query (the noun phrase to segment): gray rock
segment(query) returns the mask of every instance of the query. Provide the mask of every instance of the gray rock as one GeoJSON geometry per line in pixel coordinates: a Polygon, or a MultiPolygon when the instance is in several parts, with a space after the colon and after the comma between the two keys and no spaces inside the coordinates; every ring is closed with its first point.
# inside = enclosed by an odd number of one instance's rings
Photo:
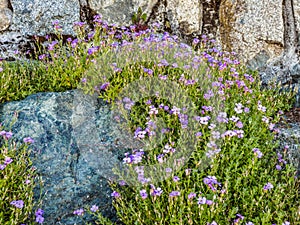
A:
{"type": "Polygon", "coordinates": [[[297,79],[299,79],[300,77],[300,63],[298,63],[292,66],[291,67],[291,71],[290,72],[292,77],[293,77],[297,79]]]}
{"type": "MultiPolygon", "coordinates": [[[[107,180],[113,177],[112,168],[116,165],[120,165],[126,151],[137,146],[137,142],[133,140],[133,134],[121,131],[112,117],[112,112],[108,105],[95,96],[84,95],[79,89],[60,93],[40,93],[32,95],[21,101],[10,102],[0,105],[0,118],[4,125],[9,125],[16,114],[17,120],[12,127],[13,136],[20,144],[24,137],[32,137],[35,141],[30,147],[33,151],[31,156],[34,165],[44,181],[43,192],[44,197],[42,206],[45,211],[45,224],[81,224],[79,220],[73,215],[73,211],[86,205],[91,206],[95,204],[103,208],[102,212],[106,217],[115,218],[115,213],[111,204],[111,192],[107,180]]],[[[35,191],[35,199],[39,198],[40,186],[35,191]]],[[[86,217],[87,222],[92,218],[86,217]]]]}
{"type": "Polygon", "coordinates": [[[10,0],[13,10],[14,17],[10,29],[10,31],[20,32],[23,35],[45,35],[48,33],[54,33],[55,30],[52,24],[53,21],[59,20],[64,33],[69,34],[74,34],[73,27],[73,23],[80,20],[80,8],[78,0],[61,0],[57,1],[29,0],[10,0]]]}
{"type": "Polygon", "coordinates": [[[296,25],[298,32],[298,46],[300,46],[300,1],[298,0],[293,0],[293,6],[295,19],[296,25]]]}
{"type": "MultiPolygon", "coordinates": [[[[198,36],[204,33],[210,34],[210,37],[215,38],[223,49],[239,53],[241,61],[251,64],[255,61],[256,66],[263,69],[266,63],[271,64],[279,58],[286,61],[283,66],[288,66],[289,59],[298,54],[290,46],[295,48],[294,37],[296,33],[300,34],[299,29],[300,8],[298,0],[289,0],[282,4],[282,0],[262,1],[254,1],[250,0],[240,1],[224,0],[226,1],[214,0],[209,1],[187,0],[183,2],[179,0],[166,0],[162,1],[154,0],[106,0],[102,1],[92,0],[61,0],[57,1],[51,0],[47,1],[37,0],[1,0],[0,8],[4,13],[0,13],[0,17],[7,14],[12,9],[12,19],[8,16],[1,20],[0,29],[4,30],[0,35],[5,37],[7,43],[11,43],[11,33],[20,33],[24,38],[28,35],[43,35],[56,32],[51,23],[55,20],[60,20],[63,32],[67,35],[74,35],[73,23],[79,21],[91,23],[93,14],[102,14],[104,20],[119,25],[130,25],[132,15],[140,6],[148,16],[147,23],[159,22],[162,26],[162,30],[166,30],[183,38],[198,36]],[[285,60],[283,54],[288,55],[285,60]]],[[[5,44],[5,48],[11,48],[5,44]]]]}
{"type": "Polygon", "coordinates": [[[149,16],[151,12],[153,7],[158,1],[156,0],[146,0],[148,1],[142,0],[106,0],[102,1],[96,0],[90,0],[89,3],[89,7],[94,11],[99,14],[101,14],[106,21],[110,23],[114,23],[118,25],[118,26],[125,25],[131,25],[131,20],[133,13],[137,12],[138,8],[141,7],[144,12],[149,16]]]}
{"type": "Polygon", "coordinates": [[[12,20],[12,11],[10,9],[6,8],[2,8],[2,10],[0,7],[0,31],[6,30],[11,24],[12,20]]]}
{"type": "Polygon", "coordinates": [[[284,152],[282,152],[285,146],[288,146],[288,149],[286,151],[287,158],[289,163],[293,165],[297,170],[297,176],[300,177],[300,125],[297,123],[289,123],[288,125],[280,128],[280,133],[276,136],[275,140],[279,140],[279,146],[277,150],[278,152],[282,153],[284,152]]]}
{"type": "Polygon", "coordinates": [[[284,40],[284,22],[282,18],[282,0],[268,1],[254,1],[250,0],[242,1],[236,1],[226,0],[221,2],[220,27],[222,45],[226,45],[228,50],[235,51],[240,55],[243,62],[246,62],[257,56],[260,52],[265,51],[270,59],[277,57],[283,52],[284,40]]]}

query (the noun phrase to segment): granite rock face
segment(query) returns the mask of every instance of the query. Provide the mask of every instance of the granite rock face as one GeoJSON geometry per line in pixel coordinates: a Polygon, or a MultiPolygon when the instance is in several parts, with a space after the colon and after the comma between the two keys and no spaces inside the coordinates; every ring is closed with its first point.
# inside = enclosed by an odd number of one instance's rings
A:
{"type": "MultiPolygon", "coordinates": [[[[113,177],[112,168],[122,163],[124,153],[138,144],[133,138],[133,134],[121,132],[119,126],[115,123],[108,105],[95,96],[85,95],[79,90],[74,90],[61,93],[40,93],[32,95],[21,101],[11,102],[0,105],[0,120],[5,125],[9,125],[15,114],[17,119],[12,128],[13,136],[18,143],[22,142],[23,138],[29,136],[36,141],[31,145],[33,163],[43,180],[43,208],[45,212],[45,224],[59,224],[66,225],[81,224],[79,220],[73,215],[73,211],[86,205],[91,206],[95,204],[103,208],[102,212],[106,217],[113,218],[115,214],[111,202],[111,190],[106,182],[113,177]]],[[[38,199],[40,191],[40,186],[35,191],[35,198],[38,199]]]]}
{"type": "Polygon", "coordinates": [[[198,37],[202,34],[206,34],[217,40],[224,50],[238,52],[240,59],[254,69],[260,69],[265,83],[277,76],[286,76],[285,82],[299,82],[291,73],[292,69],[299,61],[300,27],[300,4],[298,0],[270,0],[266,1],[246,0],[188,0],[184,1],[176,0],[105,0],[101,1],[93,0],[63,0],[57,1],[51,0],[47,1],[15,0],[1,0],[0,5],[0,45],[3,51],[0,55],[7,56],[7,50],[16,49],[20,47],[11,43],[17,42],[13,36],[19,35],[26,39],[30,35],[43,35],[54,32],[52,21],[59,20],[64,34],[73,35],[73,23],[79,21],[91,23],[93,15],[102,14],[104,19],[111,23],[119,25],[130,25],[132,15],[140,6],[147,15],[147,24],[159,22],[163,30],[168,31],[180,36],[183,40],[190,41],[194,37],[198,37]]]}
{"type": "Polygon", "coordinates": [[[6,0],[0,0],[0,32],[7,29],[10,25],[12,21],[12,12],[8,7],[8,1],[6,0]]]}
{"type": "Polygon", "coordinates": [[[284,22],[282,18],[282,0],[266,1],[257,1],[253,0],[237,1],[225,0],[227,1],[222,1],[220,8],[220,21],[221,23],[220,30],[221,41],[226,49],[236,52],[243,55],[243,59],[251,59],[258,55],[266,54],[265,59],[275,58],[282,54],[284,47],[284,22]]]}
{"type": "Polygon", "coordinates": [[[52,24],[53,21],[59,20],[61,26],[64,33],[73,33],[73,23],[80,20],[80,11],[79,13],[80,6],[78,0],[70,0],[48,1],[34,0],[36,1],[28,0],[10,0],[13,10],[13,14],[14,14],[10,30],[19,32],[23,35],[44,35],[49,32],[54,32],[54,28],[52,24]]]}
{"type": "Polygon", "coordinates": [[[300,150],[299,152],[300,146],[300,125],[295,123],[290,123],[288,127],[281,127],[280,129],[280,133],[276,135],[276,140],[279,140],[279,146],[277,151],[281,153],[285,146],[289,146],[288,147],[286,151],[288,160],[296,169],[297,167],[297,176],[300,177],[300,150]]]}

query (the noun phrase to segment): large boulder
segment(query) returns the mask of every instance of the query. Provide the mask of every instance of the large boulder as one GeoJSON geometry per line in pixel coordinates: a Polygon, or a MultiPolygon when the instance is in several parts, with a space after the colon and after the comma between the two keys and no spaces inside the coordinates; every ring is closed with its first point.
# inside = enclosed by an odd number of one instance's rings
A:
{"type": "Polygon", "coordinates": [[[21,101],[10,102],[0,105],[0,119],[7,127],[16,116],[16,121],[12,127],[13,137],[20,144],[25,137],[32,137],[36,141],[31,145],[33,165],[37,168],[37,172],[41,175],[44,183],[42,188],[38,186],[35,191],[35,199],[38,199],[42,190],[43,202],[42,206],[45,211],[45,224],[82,224],[72,212],[80,207],[96,205],[102,207],[102,212],[106,217],[114,218],[115,214],[111,202],[111,191],[107,181],[113,177],[112,169],[121,163],[125,152],[140,144],[133,140],[133,134],[121,131],[113,118],[113,114],[108,104],[99,99],[96,95],[92,96],[83,94],[79,89],[60,93],[40,93],[32,95],[21,101]]]}

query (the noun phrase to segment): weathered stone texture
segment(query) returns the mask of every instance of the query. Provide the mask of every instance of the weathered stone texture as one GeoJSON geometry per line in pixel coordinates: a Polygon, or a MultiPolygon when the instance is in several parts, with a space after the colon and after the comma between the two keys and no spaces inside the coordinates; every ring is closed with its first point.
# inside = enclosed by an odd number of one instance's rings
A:
{"type": "Polygon", "coordinates": [[[10,25],[12,21],[12,11],[10,9],[6,8],[0,8],[0,31],[3,31],[7,29],[10,25]]]}
{"type": "Polygon", "coordinates": [[[298,0],[293,0],[293,5],[295,20],[298,33],[298,45],[300,49],[300,1],[298,0]]]}
{"type": "Polygon", "coordinates": [[[137,11],[140,6],[146,14],[147,13],[148,16],[152,9],[152,8],[156,3],[159,0],[150,0],[146,1],[140,0],[106,0],[102,1],[96,0],[90,0],[89,3],[89,7],[97,13],[102,15],[104,19],[110,23],[114,23],[118,25],[129,25],[131,24],[131,20],[133,13],[137,11]]]}
{"type": "Polygon", "coordinates": [[[242,55],[241,59],[246,62],[260,55],[264,54],[266,60],[270,58],[274,58],[278,56],[283,52],[284,40],[284,27],[282,15],[282,0],[267,1],[245,0],[234,1],[230,0],[224,0],[220,7],[220,29],[222,45],[229,51],[234,51],[242,55]]]}
{"type": "Polygon", "coordinates": [[[8,4],[7,0],[0,0],[0,32],[5,30],[10,26],[12,19],[12,11],[8,8],[8,4]]]}
{"type": "Polygon", "coordinates": [[[14,15],[11,27],[10,28],[11,31],[17,31],[24,35],[43,35],[52,32],[53,34],[54,30],[52,22],[56,20],[59,20],[63,30],[63,32],[68,34],[73,33],[73,23],[79,20],[79,10],[80,12],[79,2],[76,0],[60,0],[56,1],[32,0],[10,0],[13,9],[14,15]]]}
{"type": "MultiPolygon", "coordinates": [[[[0,121],[7,127],[11,122],[15,113],[17,114],[17,120],[12,127],[13,136],[17,142],[21,143],[24,137],[31,137],[36,141],[29,146],[33,151],[31,156],[33,163],[44,182],[43,191],[43,210],[45,210],[45,224],[57,224],[66,225],[81,224],[79,220],[73,215],[73,211],[86,205],[90,206],[94,204],[104,207],[102,211],[106,217],[111,217],[115,214],[111,204],[111,190],[108,184],[108,179],[113,176],[112,170],[116,165],[120,165],[125,152],[137,146],[132,134],[124,133],[114,121],[112,112],[107,104],[95,96],[85,95],[79,89],[60,93],[40,93],[32,95],[21,101],[10,102],[0,105],[0,121]]],[[[39,198],[40,188],[36,188],[35,193],[35,200],[39,198]]]]}
{"type": "Polygon", "coordinates": [[[172,30],[177,31],[175,30],[181,31],[182,34],[189,34],[193,32],[199,32],[200,29],[201,31],[202,23],[202,4],[197,0],[187,0],[183,1],[179,0],[168,0],[167,2],[166,11],[170,24],[172,30]]]}
{"type": "Polygon", "coordinates": [[[3,8],[7,8],[8,6],[8,0],[0,0],[0,8],[2,9],[3,8]]]}

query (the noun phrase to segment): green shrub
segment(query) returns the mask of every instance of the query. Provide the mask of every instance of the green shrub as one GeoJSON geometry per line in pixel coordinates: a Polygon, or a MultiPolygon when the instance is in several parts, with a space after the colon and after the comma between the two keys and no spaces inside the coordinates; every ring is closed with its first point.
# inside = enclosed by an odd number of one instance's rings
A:
{"type": "Polygon", "coordinates": [[[15,142],[14,142],[12,137],[13,133],[5,130],[0,125],[0,135],[2,140],[0,140],[1,145],[0,150],[0,193],[1,197],[0,208],[0,224],[5,224],[10,225],[14,224],[29,223],[33,224],[34,219],[35,219],[32,213],[34,208],[37,206],[33,198],[33,190],[38,179],[36,172],[29,157],[30,151],[27,143],[30,143],[30,139],[24,139],[24,144],[19,145],[15,142]]]}
{"type": "MultiPolygon", "coordinates": [[[[234,58],[234,53],[224,53],[210,46],[210,48],[201,48],[197,55],[201,58],[199,68],[208,68],[201,78],[217,81],[220,88],[223,92],[213,93],[223,100],[217,116],[227,114],[223,119],[228,121],[215,124],[202,122],[200,130],[195,130],[194,135],[201,131],[196,148],[191,155],[188,162],[179,170],[170,172],[170,178],[155,184],[153,180],[139,179],[140,183],[135,185],[124,185],[125,181],[121,179],[125,175],[119,170],[115,171],[120,177],[122,185],[117,182],[111,182],[114,198],[114,205],[117,210],[119,219],[125,224],[275,224],[296,224],[300,223],[299,206],[299,181],[295,176],[297,170],[283,160],[283,156],[275,151],[278,143],[274,143],[274,135],[279,131],[274,126],[279,120],[280,112],[290,109],[295,93],[279,93],[280,86],[275,86],[271,89],[261,90],[261,84],[257,73],[249,71],[234,58]],[[204,169],[202,165],[204,157],[207,153],[211,153],[209,166],[204,169]],[[223,133],[217,134],[211,131],[217,131],[222,124],[226,127],[223,133]],[[223,143],[219,146],[214,144],[219,140],[223,143]],[[220,136],[213,139],[213,135],[220,136]]],[[[165,158],[171,157],[172,153],[164,154],[165,146],[169,145],[174,149],[181,147],[177,142],[182,128],[180,114],[172,114],[168,110],[164,110],[162,106],[172,107],[161,95],[141,99],[129,110],[120,111],[130,126],[132,131],[147,131],[142,140],[150,142],[154,138],[149,134],[152,127],[148,125],[159,117],[164,121],[169,130],[159,142],[155,139],[157,146],[149,151],[134,150],[126,155],[124,159],[131,171],[130,175],[137,177],[147,171],[136,173],[135,169],[142,170],[143,166],[154,164],[163,153],[165,158]],[[157,113],[153,114],[155,108],[157,113]]],[[[190,86],[183,82],[182,73],[185,80],[194,79],[191,74],[185,74],[183,69],[173,68],[169,65],[161,67],[150,62],[127,65],[113,75],[106,81],[109,85],[100,93],[100,97],[110,102],[125,103],[125,94],[119,95],[127,85],[145,78],[158,77],[166,74],[168,80],[178,83],[189,95],[198,110],[203,109],[203,115],[198,116],[213,116],[213,112],[209,110],[212,103],[203,91],[203,82],[196,82],[190,86]]],[[[88,92],[93,85],[86,83],[83,87],[88,92]]],[[[130,102],[130,88],[126,102],[130,102]]],[[[207,90],[215,90],[212,86],[207,90]]],[[[89,78],[93,83],[93,77],[89,78]]],[[[161,131],[153,129],[158,133],[161,131]]]]}

